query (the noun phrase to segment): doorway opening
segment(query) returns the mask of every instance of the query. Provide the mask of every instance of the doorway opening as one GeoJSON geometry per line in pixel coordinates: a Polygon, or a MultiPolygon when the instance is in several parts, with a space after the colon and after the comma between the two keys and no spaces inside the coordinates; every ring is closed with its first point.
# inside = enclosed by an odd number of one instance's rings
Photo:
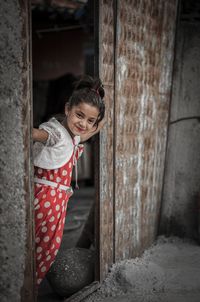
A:
{"type": "MultiPolygon", "coordinates": [[[[65,104],[69,98],[73,90],[74,83],[80,76],[84,74],[96,76],[95,71],[94,16],[94,1],[87,0],[77,1],[58,1],[31,0],[32,26],[32,52],[33,74],[33,126],[37,128],[42,123],[54,116],[60,121],[63,117],[65,104]]],[[[65,262],[67,257],[75,257],[76,251],[78,251],[75,259],[76,265],[80,260],[80,266],[85,264],[83,257],[87,258],[87,252],[90,260],[86,284],[93,282],[97,275],[95,268],[98,261],[98,249],[95,236],[95,210],[97,191],[95,177],[97,173],[95,164],[98,160],[96,153],[98,143],[96,138],[93,138],[84,144],[84,151],[82,156],[78,162],[78,178],[79,190],[74,190],[73,196],[69,199],[66,218],[61,246],[56,259],[62,256],[65,262]]],[[[54,282],[55,278],[59,278],[61,267],[57,266],[57,274],[49,272],[39,287],[38,301],[51,301],[55,300],[60,296],[68,297],[75,293],[75,280],[70,280],[70,287],[64,283],[60,284],[62,288],[58,288],[54,282]]],[[[69,275],[61,275],[61,280],[67,280],[69,275]]],[[[75,184],[75,177],[72,175],[72,188],[75,184]]]]}

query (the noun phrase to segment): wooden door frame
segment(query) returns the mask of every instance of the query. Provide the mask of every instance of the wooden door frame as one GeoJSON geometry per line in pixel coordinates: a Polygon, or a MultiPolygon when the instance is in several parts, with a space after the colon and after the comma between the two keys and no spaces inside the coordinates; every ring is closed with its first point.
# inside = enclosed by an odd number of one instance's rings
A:
{"type": "Polygon", "coordinates": [[[25,175],[24,179],[25,187],[25,197],[26,203],[25,207],[26,213],[26,250],[25,261],[24,282],[23,286],[21,290],[21,302],[36,302],[35,271],[35,251],[34,240],[35,236],[34,231],[34,219],[33,196],[33,178],[32,143],[32,129],[33,125],[32,106],[32,68],[31,41],[32,43],[31,34],[31,1],[23,0],[19,1],[22,14],[22,25],[23,47],[23,80],[22,78],[24,95],[23,100],[23,135],[24,141],[25,175]]]}
{"type": "MultiPolygon", "coordinates": [[[[26,75],[27,86],[23,89],[27,93],[28,97],[24,99],[24,139],[26,148],[25,153],[26,162],[25,163],[25,180],[26,202],[26,232],[27,236],[26,245],[26,254],[24,278],[24,283],[21,292],[21,302],[37,302],[36,291],[35,268],[35,247],[34,243],[35,234],[34,229],[33,186],[33,171],[32,148],[32,137],[33,117],[32,94],[32,35],[31,4],[31,0],[26,1],[22,0],[20,2],[22,13],[23,32],[24,42],[24,72],[26,75]]],[[[99,168],[100,166],[100,153],[99,151],[100,139],[98,134],[95,139],[95,196],[95,245],[97,251],[95,265],[95,281],[89,286],[65,300],[66,301],[81,300],[85,296],[91,293],[99,287],[100,273],[100,252],[99,250],[100,246],[99,242],[100,222],[100,192],[99,194],[100,186],[99,168]]],[[[95,76],[99,76],[99,1],[95,0],[94,13],[95,18],[94,19],[95,50],[94,69],[95,76]]]]}
{"type": "MultiPolygon", "coordinates": [[[[120,66],[115,66],[116,22],[116,10],[117,0],[96,0],[95,21],[95,38],[96,42],[95,49],[96,56],[95,59],[95,75],[100,77],[103,81],[106,92],[106,101],[107,109],[106,116],[107,124],[96,139],[96,152],[97,157],[96,166],[95,182],[96,192],[96,204],[95,225],[96,245],[98,252],[96,264],[96,274],[95,279],[101,281],[105,278],[111,265],[114,263],[115,259],[119,260],[121,256],[116,257],[116,242],[118,233],[116,228],[117,224],[116,219],[117,212],[116,193],[114,181],[115,169],[117,158],[116,152],[117,147],[114,141],[115,125],[117,126],[115,107],[119,103],[118,99],[119,89],[117,90],[115,86],[116,68],[120,68],[120,66]]],[[[31,186],[32,176],[30,160],[31,147],[27,144],[31,137],[32,119],[30,114],[31,98],[25,101],[24,111],[28,114],[24,123],[26,131],[24,134],[27,148],[25,158],[29,158],[27,164],[26,171],[28,176],[26,180],[27,198],[27,228],[28,232],[27,249],[27,259],[32,260],[26,263],[26,269],[27,273],[24,288],[32,293],[35,290],[32,290],[34,282],[33,271],[33,257],[31,258],[34,249],[32,239],[34,235],[30,222],[33,216],[32,207],[32,199],[31,186]]],[[[24,12],[23,20],[25,31],[24,35],[27,39],[24,45],[24,60],[28,63],[25,67],[28,72],[30,69],[30,35],[28,23],[30,15],[30,4],[28,9],[25,0],[22,0],[20,4],[24,12]]],[[[141,252],[153,242],[155,235],[154,229],[149,233],[149,229],[146,225],[147,242],[143,242],[141,238],[138,246],[132,246],[134,253],[141,254],[141,252]]],[[[36,301],[28,297],[22,299],[23,302],[36,301]]],[[[126,257],[133,257],[132,249],[126,257]]],[[[123,245],[123,249],[127,248],[128,241],[123,245]]],[[[30,88],[30,81],[25,89],[30,88]]],[[[150,214],[147,210],[143,215],[150,214]]],[[[174,15],[177,9],[174,6],[174,15]]],[[[122,171],[126,172],[125,165],[122,171]]],[[[27,77],[31,79],[30,73],[27,77]]],[[[132,224],[131,217],[128,218],[132,224]]],[[[138,219],[138,229],[140,226],[138,219]]],[[[155,204],[156,209],[159,207],[155,204]]],[[[165,47],[163,51],[167,51],[165,47]]]]}

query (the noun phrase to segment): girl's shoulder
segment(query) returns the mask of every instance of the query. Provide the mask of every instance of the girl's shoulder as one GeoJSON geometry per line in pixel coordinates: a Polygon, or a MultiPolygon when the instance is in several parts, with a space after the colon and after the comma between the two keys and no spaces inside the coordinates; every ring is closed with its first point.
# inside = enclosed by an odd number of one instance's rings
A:
{"type": "Polygon", "coordinates": [[[54,118],[51,118],[49,121],[44,123],[39,126],[40,129],[43,129],[48,132],[49,136],[46,144],[37,142],[34,144],[34,148],[33,152],[34,156],[34,165],[46,169],[52,169],[59,168],[69,161],[74,151],[74,142],[71,137],[66,128],[58,121],[54,118]]]}
{"type": "Polygon", "coordinates": [[[53,117],[49,121],[42,123],[39,127],[39,129],[43,129],[48,132],[49,136],[49,137],[54,136],[56,139],[56,136],[58,140],[65,137],[70,141],[72,141],[72,140],[68,132],[57,119],[53,117]]]}

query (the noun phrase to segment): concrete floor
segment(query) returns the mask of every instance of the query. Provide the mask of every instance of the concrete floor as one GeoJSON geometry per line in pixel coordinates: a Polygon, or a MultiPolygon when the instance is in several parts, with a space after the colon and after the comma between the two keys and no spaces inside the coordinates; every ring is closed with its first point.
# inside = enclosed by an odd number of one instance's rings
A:
{"type": "Polygon", "coordinates": [[[200,302],[200,246],[193,242],[191,242],[174,237],[168,238],[160,237],[155,245],[145,251],[142,257],[134,259],[123,261],[114,265],[106,280],[102,284],[101,289],[83,301],[85,302],[169,302],[200,302]]]}
{"type": "MultiPolygon", "coordinates": [[[[181,293],[156,293],[147,295],[146,297],[138,295],[128,294],[115,297],[104,298],[101,300],[90,300],[91,301],[106,302],[199,302],[200,300],[200,295],[196,293],[183,293],[179,292],[181,293]]],[[[89,300],[85,300],[82,302],[88,301],[89,300]]]]}

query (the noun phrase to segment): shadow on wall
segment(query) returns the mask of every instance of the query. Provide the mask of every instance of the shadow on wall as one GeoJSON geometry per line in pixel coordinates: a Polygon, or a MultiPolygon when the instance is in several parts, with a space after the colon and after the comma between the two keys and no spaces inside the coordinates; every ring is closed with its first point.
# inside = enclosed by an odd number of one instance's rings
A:
{"type": "Polygon", "coordinates": [[[199,242],[200,244],[200,193],[195,193],[191,199],[190,204],[188,204],[184,214],[184,216],[182,212],[181,215],[176,214],[176,217],[175,215],[171,215],[170,217],[163,216],[161,225],[160,226],[159,235],[164,234],[167,236],[172,236],[170,235],[178,236],[183,238],[185,237],[190,238],[199,242]],[[188,221],[190,221],[192,225],[188,228],[188,221]],[[190,219],[187,218],[190,216],[190,219]]]}

